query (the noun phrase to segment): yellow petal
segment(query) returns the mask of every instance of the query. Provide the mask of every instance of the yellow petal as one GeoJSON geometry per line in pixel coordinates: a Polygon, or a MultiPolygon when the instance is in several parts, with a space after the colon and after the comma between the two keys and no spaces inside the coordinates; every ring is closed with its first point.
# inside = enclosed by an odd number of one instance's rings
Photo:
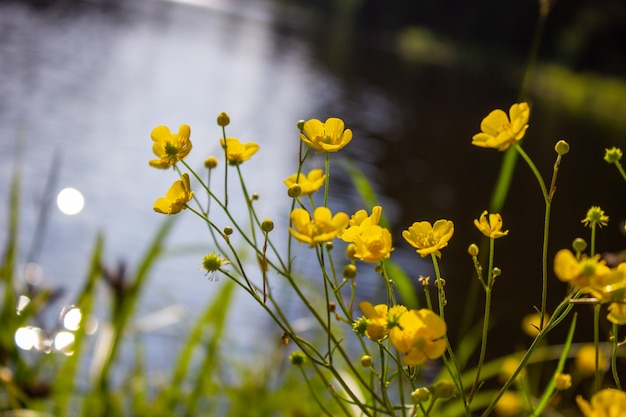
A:
{"type": "Polygon", "coordinates": [[[485,133],[495,136],[501,131],[504,126],[509,124],[509,118],[503,110],[497,109],[491,112],[482,120],[481,125],[481,130],[485,133]]]}

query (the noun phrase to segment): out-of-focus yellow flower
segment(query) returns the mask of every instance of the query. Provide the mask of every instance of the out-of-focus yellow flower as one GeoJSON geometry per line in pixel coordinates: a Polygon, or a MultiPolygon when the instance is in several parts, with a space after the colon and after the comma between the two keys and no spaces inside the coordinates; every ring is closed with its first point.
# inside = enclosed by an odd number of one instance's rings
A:
{"type": "Polygon", "coordinates": [[[515,392],[511,391],[506,391],[502,396],[496,405],[495,410],[498,416],[503,417],[511,417],[518,416],[522,408],[522,401],[519,395],[515,392]]]}
{"type": "Polygon", "coordinates": [[[600,255],[596,255],[591,258],[584,256],[579,260],[567,249],[563,249],[558,251],[555,257],[553,266],[555,274],[559,280],[570,283],[584,292],[600,299],[604,298],[603,292],[611,288],[609,284],[610,280],[611,270],[606,266],[605,261],[601,260],[600,255]]]}
{"type": "Polygon", "coordinates": [[[250,157],[254,154],[259,150],[259,145],[253,142],[247,142],[242,144],[237,138],[226,138],[226,141],[222,138],[220,141],[222,147],[226,149],[226,155],[229,165],[238,165],[251,158],[250,157]]]}
{"type": "Polygon", "coordinates": [[[591,397],[591,402],[586,401],[580,396],[576,396],[576,401],[581,411],[585,417],[621,417],[626,415],[626,393],[616,389],[608,388],[599,391],[591,397]]]}
{"type": "Polygon", "coordinates": [[[417,253],[424,257],[434,252],[437,257],[441,257],[440,249],[446,247],[454,232],[454,226],[452,221],[440,219],[436,221],[432,226],[428,221],[415,222],[408,229],[403,231],[402,236],[409,244],[415,248],[417,253]]]}
{"type": "MultiPolygon", "coordinates": [[[[511,356],[505,358],[502,363],[498,376],[498,380],[504,384],[516,371],[520,364],[520,357],[511,356]]],[[[521,370],[518,374],[516,379],[519,379],[523,374],[525,370],[521,370]]]]}
{"type": "Polygon", "coordinates": [[[626,325],[626,303],[622,302],[616,302],[609,304],[608,309],[607,319],[611,322],[618,325],[626,325]]]}
{"type": "Polygon", "coordinates": [[[165,197],[157,199],[154,204],[154,211],[164,214],[169,214],[167,215],[175,214],[186,208],[186,204],[193,196],[193,192],[190,188],[190,182],[188,173],[183,173],[180,180],[175,181],[167,192],[165,197]]]}
{"type": "Polygon", "coordinates": [[[322,169],[312,169],[307,176],[302,173],[298,176],[298,174],[296,173],[287,178],[283,182],[288,188],[293,186],[297,184],[300,186],[300,195],[309,195],[319,190],[324,183],[326,177],[324,174],[322,169]]]}
{"type": "Polygon", "coordinates": [[[325,123],[317,119],[311,119],[305,122],[300,137],[302,141],[318,151],[318,153],[325,152],[335,152],[341,149],[349,143],[352,139],[352,130],[346,129],[343,120],[336,118],[328,118],[325,123]]]}
{"type": "Polygon", "coordinates": [[[429,360],[433,360],[442,356],[446,349],[446,343],[444,337],[447,329],[445,321],[439,316],[430,310],[426,309],[411,310],[400,316],[398,320],[398,325],[393,327],[389,331],[389,337],[392,344],[398,351],[405,354],[402,358],[402,362],[406,365],[411,366],[420,365],[429,360]]]}
{"type": "Polygon", "coordinates": [[[585,218],[581,222],[586,226],[591,227],[595,227],[596,225],[600,227],[608,225],[609,218],[601,208],[597,206],[592,206],[587,212],[585,218]]]}
{"type": "Polygon", "coordinates": [[[543,328],[549,322],[550,318],[549,314],[544,314],[543,321],[543,326],[540,326],[541,322],[541,314],[537,312],[526,315],[522,320],[521,326],[524,333],[531,337],[534,337],[538,334],[539,328],[543,328]]]}
{"type": "Polygon", "coordinates": [[[189,153],[192,147],[190,139],[190,127],[185,124],[181,124],[177,134],[172,134],[167,126],[159,126],[153,129],[151,133],[151,139],[154,141],[152,149],[154,153],[159,159],[154,159],[149,161],[150,166],[161,169],[165,169],[170,167],[180,160],[184,159],[189,153]]]}
{"type": "Polygon", "coordinates": [[[333,240],[335,236],[343,230],[349,222],[349,218],[347,214],[342,212],[337,213],[333,216],[330,210],[326,207],[319,207],[315,209],[312,219],[307,209],[297,208],[292,211],[290,217],[294,228],[288,228],[292,236],[301,242],[307,243],[312,247],[319,243],[329,242],[333,240]]]}
{"type": "Polygon", "coordinates": [[[500,214],[489,214],[488,220],[487,217],[488,211],[485,210],[481,215],[479,219],[475,219],[474,222],[475,225],[481,233],[490,238],[499,238],[508,235],[509,231],[507,230],[503,232],[502,229],[502,219],[500,214]]]}
{"type": "Polygon", "coordinates": [[[481,122],[481,132],[474,135],[472,139],[472,144],[480,147],[496,149],[500,151],[506,150],[514,143],[522,139],[528,127],[528,122],[530,111],[528,103],[524,102],[514,104],[510,107],[509,116],[501,109],[492,110],[481,122]]]}
{"type": "Polygon", "coordinates": [[[556,389],[561,391],[569,389],[572,385],[572,378],[570,374],[558,373],[555,377],[555,383],[556,389]]]}
{"type": "MultiPolygon", "coordinates": [[[[585,344],[576,351],[575,358],[575,364],[578,371],[585,376],[591,376],[595,374],[596,368],[595,360],[596,352],[596,347],[592,344],[585,344]]],[[[598,367],[602,370],[606,369],[608,364],[607,359],[603,352],[599,349],[598,354],[598,367]]]]}
{"type": "Polygon", "coordinates": [[[391,233],[387,229],[377,225],[374,225],[369,227],[361,229],[361,233],[354,237],[352,245],[354,245],[353,257],[361,260],[365,262],[376,263],[384,259],[389,258],[391,251],[393,250],[391,233]]]}

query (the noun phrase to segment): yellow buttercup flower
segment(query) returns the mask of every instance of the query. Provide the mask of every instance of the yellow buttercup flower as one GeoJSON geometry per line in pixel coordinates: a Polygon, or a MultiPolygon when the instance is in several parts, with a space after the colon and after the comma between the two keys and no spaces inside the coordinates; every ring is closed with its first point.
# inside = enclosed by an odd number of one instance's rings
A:
{"type": "MultiPolygon", "coordinates": [[[[595,374],[596,368],[595,358],[596,354],[596,347],[590,343],[581,346],[575,353],[575,362],[576,368],[583,376],[591,376],[595,374]]],[[[606,357],[600,349],[598,352],[598,367],[602,370],[606,369],[608,362],[606,357]]]]}
{"type": "Polygon", "coordinates": [[[555,255],[553,268],[556,276],[559,280],[570,283],[585,292],[599,298],[603,298],[602,293],[610,281],[611,270],[606,266],[605,261],[600,259],[600,255],[596,255],[591,258],[584,256],[579,260],[567,249],[562,249],[555,255]]]}
{"type": "Polygon", "coordinates": [[[487,219],[488,211],[485,210],[481,215],[479,219],[475,219],[474,223],[477,228],[481,232],[486,236],[490,238],[499,238],[508,235],[508,230],[502,232],[502,219],[500,214],[489,214],[489,218],[487,219]]]}
{"type": "Polygon", "coordinates": [[[597,206],[592,206],[587,212],[585,218],[581,222],[586,226],[591,227],[595,227],[596,225],[600,227],[608,225],[609,218],[601,208],[597,206]]]}
{"type": "Polygon", "coordinates": [[[424,257],[434,252],[437,257],[441,257],[440,249],[444,248],[448,243],[454,232],[454,226],[452,221],[440,219],[436,221],[432,226],[428,221],[415,222],[408,229],[403,231],[402,236],[409,244],[415,248],[417,253],[424,257]]]}
{"type": "Polygon", "coordinates": [[[621,417],[626,415],[626,393],[620,390],[609,388],[598,391],[591,398],[591,402],[588,402],[580,396],[576,396],[576,401],[581,411],[585,417],[621,417]]]}
{"type": "Polygon", "coordinates": [[[361,228],[361,232],[353,239],[354,253],[353,251],[352,256],[365,262],[376,263],[384,259],[389,258],[391,251],[393,250],[391,233],[387,229],[377,225],[373,225],[365,228],[361,228]]]}
{"type": "Polygon", "coordinates": [[[184,159],[189,153],[192,147],[190,139],[190,127],[185,124],[181,124],[177,134],[172,134],[167,126],[159,126],[153,129],[151,133],[151,139],[154,141],[152,149],[154,153],[159,159],[154,159],[149,161],[149,165],[156,168],[165,169],[170,167],[180,160],[184,159]]]}
{"type": "Polygon", "coordinates": [[[526,315],[523,318],[521,324],[522,331],[531,337],[535,337],[538,333],[540,328],[544,328],[548,323],[550,319],[550,314],[543,314],[543,326],[541,323],[541,314],[537,312],[526,315]]]}
{"type": "Polygon", "coordinates": [[[366,336],[370,339],[376,341],[381,340],[387,336],[387,318],[388,306],[384,304],[373,306],[370,302],[364,301],[359,304],[359,308],[363,314],[368,320],[368,325],[365,331],[366,336]]]}
{"type": "Polygon", "coordinates": [[[528,127],[528,122],[530,111],[528,103],[524,102],[514,104],[510,107],[509,116],[501,109],[492,110],[481,122],[481,132],[474,135],[472,139],[472,144],[484,148],[491,148],[503,151],[507,149],[514,143],[522,139],[528,127]]]}
{"type": "Polygon", "coordinates": [[[285,185],[289,188],[297,184],[300,186],[300,192],[297,196],[304,195],[309,195],[317,191],[321,188],[324,183],[326,177],[324,174],[322,169],[313,169],[306,176],[302,173],[299,175],[296,173],[287,178],[283,181],[285,185]]]}
{"type": "Polygon", "coordinates": [[[518,393],[511,391],[506,391],[502,396],[496,405],[495,408],[498,416],[503,417],[512,417],[519,416],[523,404],[522,399],[518,393]]]}
{"type": "Polygon", "coordinates": [[[234,138],[226,138],[226,141],[222,138],[220,141],[222,147],[226,149],[226,157],[230,165],[238,165],[251,158],[250,157],[254,154],[259,150],[259,145],[253,142],[247,142],[242,144],[238,139],[234,138]]]}
{"type": "Polygon", "coordinates": [[[363,229],[379,224],[382,213],[382,206],[373,206],[371,215],[368,215],[367,210],[359,210],[351,216],[347,229],[340,234],[341,239],[347,242],[353,242],[356,237],[361,233],[363,229]]]}
{"type": "Polygon", "coordinates": [[[335,152],[341,149],[349,143],[352,139],[352,130],[346,129],[343,120],[336,118],[328,118],[325,123],[317,119],[311,119],[304,123],[300,137],[302,141],[318,151],[318,153],[325,152],[335,152]]]}
{"type": "Polygon", "coordinates": [[[349,222],[349,218],[347,214],[342,212],[337,213],[333,216],[330,210],[326,207],[319,207],[315,209],[312,219],[307,209],[297,208],[292,211],[290,217],[294,228],[288,228],[291,235],[301,242],[307,243],[312,247],[319,243],[329,242],[333,240],[335,236],[343,230],[349,222]]]}
{"type": "Polygon", "coordinates": [[[175,181],[167,192],[165,197],[157,199],[154,204],[154,211],[164,214],[169,214],[167,215],[175,214],[186,208],[186,204],[193,196],[193,191],[191,191],[190,184],[189,175],[185,172],[179,180],[175,181]]]}
{"type": "Polygon", "coordinates": [[[411,310],[400,316],[398,320],[398,325],[393,327],[389,331],[389,338],[392,344],[399,352],[404,353],[402,360],[403,364],[410,366],[420,365],[429,360],[433,360],[442,356],[446,349],[446,343],[444,338],[447,328],[445,321],[439,316],[430,310],[426,309],[411,310]]]}

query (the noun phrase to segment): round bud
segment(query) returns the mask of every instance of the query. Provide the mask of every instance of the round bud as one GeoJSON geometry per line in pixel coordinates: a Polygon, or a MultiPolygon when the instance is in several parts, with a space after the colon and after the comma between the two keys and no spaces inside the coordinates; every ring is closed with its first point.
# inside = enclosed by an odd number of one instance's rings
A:
{"type": "Polygon", "coordinates": [[[438,398],[445,399],[452,397],[455,388],[453,382],[449,380],[445,380],[435,384],[430,387],[430,391],[434,398],[438,398]]]}
{"type": "Polygon", "coordinates": [[[351,259],[354,259],[356,252],[356,245],[353,243],[351,243],[347,246],[346,251],[346,256],[351,259]]]}
{"type": "Polygon", "coordinates": [[[297,128],[301,131],[302,131],[304,126],[305,122],[304,120],[299,120],[297,123],[297,128]]]}
{"type": "Polygon", "coordinates": [[[371,367],[373,363],[373,359],[371,356],[367,355],[363,355],[361,358],[360,363],[361,361],[361,366],[367,368],[371,367]]]}
{"type": "Polygon", "coordinates": [[[556,143],[555,147],[555,151],[560,155],[564,155],[568,153],[570,149],[570,148],[569,144],[565,141],[564,140],[560,140],[556,143]]]}
{"type": "Polygon", "coordinates": [[[223,233],[227,236],[228,236],[232,235],[233,231],[232,227],[226,226],[225,228],[224,226],[223,233]]]}
{"type": "Polygon", "coordinates": [[[425,387],[420,387],[415,390],[411,393],[411,397],[416,403],[428,401],[430,398],[430,391],[425,387]]]}
{"type": "Polygon", "coordinates": [[[300,351],[295,351],[293,352],[292,352],[289,358],[291,364],[294,365],[299,366],[303,365],[306,359],[306,357],[304,353],[300,351]]]}
{"type": "Polygon", "coordinates": [[[500,276],[502,272],[500,268],[496,267],[494,267],[492,271],[493,277],[496,277],[500,276]]]}
{"type": "Polygon", "coordinates": [[[271,232],[274,228],[274,224],[272,220],[269,218],[267,218],[262,222],[261,227],[262,231],[266,232],[267,233],[271,232]]]}
{"type": "Polygon", "coordinates": [[[217,117],[217,124],[222,127],[228,126],[230,122],[230,119],[227,113],[223,112],[221,112],[217,117]]]}
{"type": "Polygon", "coordinates": [[[213,169],[214,168],[218,165],[218,161],[216,157],[211,156],[204,161],[204,166],[209,169],[213,169]]]}
{"type": "Polygon", "coordinates": [[[587,246],[587,242],[582,238],[577,238],[572,242],[572,245],[573,249],[577,252],[583,252],[586,250],[587,246]]]}
{"type": "Polygon", "coordinates": [[[300,196],[302,191],[300,186],[298,184],[294,184],[288,188],[288,196],[292,198],[296,198],[300,196]]]}
{"type": "Polygon", "coordinates": [[[357,267],[353,264],[349,264],[344,267],[343,272],[343,276],[348,279],[353,279],[356,277],[357,273],[357,267]]]}
{"type": "Polygon", "coordinates": [[[254,201],[259,200],[260,197],[258,193],[253,193],[251,197],[251,200],[254,201]]]}
{"type": "Polygon", "coordinates": [[[468,252],[472,257],[476,257],[478,254],[479,253],[479,249],[477,245],[473,243],[471,244],[470,244],[468,248],[468,252]]]}

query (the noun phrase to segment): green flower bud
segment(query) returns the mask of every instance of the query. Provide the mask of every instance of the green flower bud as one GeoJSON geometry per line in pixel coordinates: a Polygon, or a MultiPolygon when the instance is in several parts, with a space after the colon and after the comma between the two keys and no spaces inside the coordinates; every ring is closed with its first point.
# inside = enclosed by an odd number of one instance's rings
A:
{"type": "Polygon", "coordinates": [[[621,149],[616,147],[614,147],[610,149],[605,149],[605,153],[604,160],[609,163],[616,163],[621,160],[623,154],[621,149]]]}
{"type": "Polygon", "coordinates": [[[477,245],[473,243],[471,244],[470,244],[468,248],[468,252],[472,257],[476,257],[478,254],[479,253],[479,249],[477,245]]]}
{"type": "Polygon", "coordinates": [[[288,196],[292,198],[296,198],[300,196],[302,191],[300,186],[298,184],[294,184],[288,188],[288,196]]]}
{"type": "Polygon", "coordinates": [[[269,218],[267,218],[262,222],[261,227],[262,231],[266,232],[267,233],[271,232],[274,228],[274,224],[272,220],[269,218]]]}
{"type": "Polygon", "coordinates": [[[223,112],[221,112],[217,117],[217,124],[222,127],[228,126],[230,122],[230,119],[227,113],[223,112]]]}
{"type": "Polygon", "coordinates": [[[218,165],[218,161],[216,157],[211,156],[204,161],[204,166],[209,169],[213,169],[214,168],[218,165]]]}
{"type": "Polygon", "coordinates": [[[357,334],[361,336],[365,335],[365,332],[370,324],[370,320],[365,317],[361,317],[354,321],[354,322],[352,326],[353,331],[357,334]]]}
{"type": "Polygon", "coordinates": [[[494,267],[492,271],[493,277],[496,277],[500,276],[502,272],[500,268],[496,267],[494,267]]]}
{"type": "Polygon", "coordinates": [[[225,228],[224,226],[223,233],[227,236],[228,236],[232,235],[233,231],[232,227],[226,226],[225,228]]]}
{"type": "Polygon", "coordinates": [[[356,277],[357,273],[357,268],[354,264],[349,264],[344,267],[343,272],[343,276],[348,279],[353,279],[356,277]]]}
{"type": "Polygon", "coordinates": [[[570,149],[570,148],[569,144],[565,141],[564,140],[560,140],[556,143],[555,147],[555,151],[560,155],[564,155],[568,153],[570,149]]]}
{"type": "Polygon", "coordinates": [[[368,368],[373,365],[373,359],[371,356],[367,355],[363,355],[361,358],[360,363],[361,361],[361,366],[368,368]]]}
{"type": "Polygon", "coordinates": [[[576,238],[572,243],[572,248],[577,252],[581,253],[585,251],[587,247],[587,242],[582,238],[576,238]]]}
{"type": "Polygon", "coordinates": [[[299,366],[303,365],[306,359],[306,357],[304,353],[300,351],[295,351],[290,354],[290,355],[289,359],[291,364],[294,365],[299,366]]]}
{"type": "Polygon", "coordinates": [[[297,123],[297,127],[301,132],[303,129],[303,127],[305,123],[305,120],[299,120],[297,123]]]}
{"type": "Polygon", "coordinates": [[[453,382],[449,380],[445,380],[437,383],[431,386],[429,390],[432,394],[434,398],[447,399],[451,397],[454,393],[455,388],[453,382]]]}
{"type": "Polygon", "coordinates": [[[430,398],[430,392],[428,388],[424,387],[420,387],[415,390],[411,393],[411,397],[416,403],[428,401],[430,398]]]}

